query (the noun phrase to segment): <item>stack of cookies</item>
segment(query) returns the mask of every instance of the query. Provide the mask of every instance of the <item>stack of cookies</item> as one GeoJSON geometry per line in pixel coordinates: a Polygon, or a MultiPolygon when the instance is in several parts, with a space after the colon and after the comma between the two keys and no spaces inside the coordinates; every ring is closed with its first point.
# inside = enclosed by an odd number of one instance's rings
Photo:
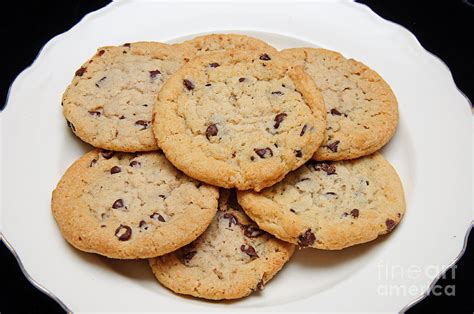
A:
{"type": "Polygon", "coordinates": [[[156,42],[127,43],[121,46],[99,48],[94,56],[78,69],[62,100],[64,114],[73,133],[96,148],[80,158],[67,170],[53,193],[52,211],[64,238],[77,249],[118,259],[148,259],[152,270],[159,282],[176,293],[214,300],[240,298],[262,289],[290,259],[296,247],[335,250],[370,241],[393,230],[403,216],[405,208],[403,189],[397,173],[378,151],[391,139],[398,125],[398,105],[391,88],[378,74],[363,64],[333,51],[311,48],[297,48],[278,51],[263,41],[243,35],[204,35],[179,44],[170,45],[156,42]]]}

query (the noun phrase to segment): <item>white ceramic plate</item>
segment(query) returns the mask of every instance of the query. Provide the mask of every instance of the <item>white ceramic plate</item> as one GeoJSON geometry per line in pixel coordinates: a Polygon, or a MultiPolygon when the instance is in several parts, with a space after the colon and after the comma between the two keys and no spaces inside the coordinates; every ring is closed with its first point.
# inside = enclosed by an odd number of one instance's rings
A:
{"type": "Polygon", "coordinates": [[[181,3],[177,2],[119,1],[89,15],[69,31],[52,39],[43,49],[32,66],[21,73],[12,85],[6,109],[0,114],[1,134],[1,230],[5,241],[15,250],[25,270],[35,284],[61,301],[64,307],[75,312],[94,311],[162,311],[183,310],[206,311],[240,310],[398,311],[420,299],[436,276],[454,261],[463,248],[465,234],[471,223],[472,136],[470,107],[466,98],[458,91],[446,66],[422,48],[413,35],[401,27],[380,18],[365,6],[346,1],[330,2],[206,2],[181,3]],[[218,303],[180,297],[171,293],[156,282],[145,261],[118,261],[76,251],[63,240],[50,212],[51,193],[63,173],[72,162],[91,148],[78,140],[68,129],[62,114],[60,99],[75,70],[101,46],[144,40],[175,42],[208,32],[235,32],[249,34],[267,41],[278,48],[309,46],[329,48],[364,62],[380,73],[392,87],[399,101],[400,123],[396,136],[382,151],[394,165],[403,180],[408,207],[405,218],[390,236],[338,252],[329,252],[309,249],[298,252],[293,259],[262,293],[236,302],[218,303]]]}

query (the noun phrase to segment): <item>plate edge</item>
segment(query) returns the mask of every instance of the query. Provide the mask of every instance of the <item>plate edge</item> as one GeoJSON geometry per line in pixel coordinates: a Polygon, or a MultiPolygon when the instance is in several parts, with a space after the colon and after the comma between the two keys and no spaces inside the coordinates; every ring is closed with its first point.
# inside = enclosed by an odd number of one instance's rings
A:
{"type": "MultiPolygon", "coordinates": [[[[342,1],[339,3],[351,6],[358,10],[362,9],[367,13],[377,18],[383,23],[390,24],[400,29],[411,38],[421,51],[427,55],[433,57],[446,69],[450,76],[452,84],[459,93],[466,101],[470,107],[470,111],[473,112],[472,103],[470,99],[459,88],[454,80],[451,70],[447,64],[439,57],[425,48],[419,41],[417,37],[408,29],[402,25],[384,18],[379,15],[366,4],[350,1],[342,1]]],[[[72,30],[79,24],[83,22],[92,15],[97,14],[116,5],[120,5],[135,1],[113,0],[110,4],[100,9],[87,14],[69,29],[53,37],[42,46],[32,63],[22,70],[15,78],[9,86],[4,106],[0,111],[0,114],[4,113],[2,117],[6,116],[4,112],[7,107],[11,90],[16,81],[20,79],[30,68],[34,67],[40,57],[48,47],[56,40],[72,30]]],[[[474,221],[471,220],[465,234],[463,246],[460,252],[451,263],[447,266],[445,270],[439,273],[431,283],[428,289],[422,294],[401,309],[399,313],[404,313],[412,307],[420,302],[428,296],[436,282],[454,265],[459,261],[466,251],[468,238],[474,226],[474,221]]],[[[29,282],[36,288],[54,300],[68,313],[73,313],[56,295],[32,278],[23,265],[21,260],[13,247],[4,236],[3,232],[0,231],[0,239],[14,256],[22,272],[29,282]]],[[[0,216],[2,213],[1,206],[0,208],[0,216]]],[[[2,145],[1,137],[0,139],[0,145],[2,145]]],[[[157,1],[160,2],[168,2],[166,1],[157,1]]]]}
{"type": "Polygon", "coordinates": [[[467,244],[469,237],[474,225],[474,221],[471,221],[470,225],[467,230],[465,234],[464,240],[463,247],[461,251],[449,265],[433,279],[427,290],[422,294],[403,307],[400,311],[400,313],[404,313],[423,300],[428,296],[433,289],[438,280],[443,277],[446,272],[450,269],[461,259],[465,252],[467,248],[467,244]]]}
{"type": "Polygon", "coordinates": [[[421,50],[423,52],[433,58],[441,64],[449,74],[451,79],[452,83],[456,89],[465,99],[470,107],[469,108],[472,113],[473,111],[473,105],[471,101],[464,92],[460,90],[455,81],[451,70],[445,61],[435,54],[425,48],[418,39],[415,34],[410,31],[409,29],[402,25],[393,21],[386,19],[378,14],[370,8],[367,4],[358,2],[345,2],[344,4],[352,7],[359,10],[361,9],[372,15],[380,20],[384,23],[389,24],[398,28],[401,30],[411,38],[421,50]]]}
{"type": "Polygon", "coordinates": [[[31,63],[21,70],[15,77],[11,82],[8,88],[7,94],[2,108],[0,108],[0,113],[4,116],[7,108],[13,87],[18,80],[22,77],[32,68],[37,64],[38,60],[44,53],[46,49],[61,37],[70,32],[74,30],[79,24],[92,17],[101,13],[104,11],[108,11],[112,7],[125,4],[126,2],[122,1],[112,0],[113,1],[103,7],[94,11],[90,12],[85,15],[78,21],[68,29],[56,35],[51,38],[41,47],[31,63]]]}
{"type": "MultiPolygon", "coordinates": [[[[419,49],[427,55],[430,56],[439,62],[439,64],[445,68],[449,74],[452,84],[458,92],[466,101],[469,106],[470,113],[474,113],[474,109],[471,101],[464,92],[460,90],[455,81],[451,70],[447,64],[439,57],[425,48],[414,34],[408,29],[405,26],[384,18],[371,9],[367,4],[356,2],[346,2],[345,4],[359,10],[364,10],[369,14],[379,19],[383,23],[390,24],[398,28],[406,34],[415,42],[419,49]]],[[[452,267],[459,261],[466,251],[468,239],[471,231],[473,229],[474,221],[471,221],[465,233],[463,247],[457,256],[448,265],[445,270],[441,271],[432,281],[426,291],[404,306],[400,311],[400,313],[404,313],[423,300],[428,296],[440,278],[452,267]]]]}
{"type": "Polygon", "coordinates": [[[53,293],[48,289],[35,280],[27,271],[22,262],[19,256],[13,247],[8,241],[0,231],[0,239],[15,258],[23,274],[28,281],[37,289],[49,297],[61,306],[63,310],[64,310],[68,313],[73,313],[71,309],[61,300],[53,293]]]}

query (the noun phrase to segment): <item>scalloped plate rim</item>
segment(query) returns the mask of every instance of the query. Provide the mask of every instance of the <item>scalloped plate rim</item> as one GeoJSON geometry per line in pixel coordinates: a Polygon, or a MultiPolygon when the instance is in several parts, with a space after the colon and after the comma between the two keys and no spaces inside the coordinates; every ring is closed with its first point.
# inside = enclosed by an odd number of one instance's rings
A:
{"type": "MultiPolygon", "coordinates": [[[[72,34],[79,29],[81,25],[88,23],[93,18],[99,18],[106,13],[120,5],[125,5],[129,3],[136,2],[146,3],[147,1],[134,0],[128,1],[116,0],[101,9],[91,12],[84,16],[81,20],[68,30],[53,37],[41,48],[32,64],[19,73],[10,86],[7,95],[5,107],[0,111],[0,128],[8,111],[8,105],[12,89],[39,64],[52,46],[66,36],[72,34]]],[[[469,99],[457,86],[453,78],[451,71],[445,62],[437,56],[424,48],[415,36],[415,35],[403,26],[394,22],[385,19],[378,15],[365,4],[357,3],[350,1],[337,1],[335,5],[341,4],[350,6],[355,9],[364,11],[368,17],[378,19],[379,23],[382,23],[388,26],[396,28],[406,36],[416,45],[417,49],[421,53],[435,61],[438,67],[441,66],[449,73],[451,86],[450,88],[454,87],[459,94],[464,98],[468,106],[472,106],[469,99]]],[[[28,271],[23,265],[21,258],[15,251],[14,247],[9,243],[4,233],[0,232],[0,238],[15,257],[21,269],[25,276],[32,284],[36,288],[46,294],[57,302],[62,308],[68,312],[72,312],[63,302],[44,286],[29,275],[28,271]]],[[[439,273],[430,285],[429,289],[421,294],[412,301],[403,307],[401,311],[405,311],[425,298],[438,278],[447,270],[445,269],[439,273]]],[[[450,267],[456,263],[462,256],[466,249],[467,241],[469,233],[473,227],[473,221],[471,221],[465,234],[463,241],[463,246],[457,257],[447,266],[450,267]]],[[[2,227],[3,219],[0,217],[0,231],[2,227]]],[[[2,144],[2,134],[0,129],[0,144],[2,144]]],[[[3,214],[3,208],[0,208],[0,214],[3,214]]],[[[170,2],[168,1],[156,1],[159,2],[170,2]]]]}

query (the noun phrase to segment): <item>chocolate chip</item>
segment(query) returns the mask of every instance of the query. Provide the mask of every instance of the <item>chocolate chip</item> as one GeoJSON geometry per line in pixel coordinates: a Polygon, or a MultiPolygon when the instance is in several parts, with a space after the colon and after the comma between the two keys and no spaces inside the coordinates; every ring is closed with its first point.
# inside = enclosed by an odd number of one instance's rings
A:
{"type": "Polygon", "coordinates": [[[237,225],[239,224],[238,220],[233,214],[229,213],[225,213],[223,216],[224,219],[228,219],[229,220],[228,227],[230,227],[233,225],[231,224],[237,225]]]}
{"type": "Polygon", "coordinates": [[[365,181],[367,186],[369,186],[369,181],[365,181]]]}
{"type": "Polygon", "coordinates": [[[209,67],[214,68],[218,67],[221,65],[218,63],[211,63],[210,62],[209,67]]]}
{"type": "Polygon", "coordinates": [[[120,241],[126,241],[130,239],[132,234],[132,229],[128,226],[124,225],[120,225],[115,231],[115,236],[117,236],[120,241]]]}
{"type": "Polygon", "coordinates": [[[95,83],[95,86],[99,88],[100,88],[101,84],[105,81],[107,77],[105,76],[103,77],[95,83]]]}
{"type": "Polygon", "coordinates": [[[296,211],[295,210],[290,208],[290,211],[294,213],[296,213],[296,211]]]}
{"type": "Polygon", "coordinates": [[[61,106],[63,106],[63,102],[61,102],[61,106]]]}
{"type": "Polygon", "coordinates": [[[93,116],[99,117],[101,116],[101,112],[99,111],[88,111],[89,114],[93,116]]]}
{"type": "Polygon", "coordinates": [[[255,149],[254,150],[255,153],[261,158],[272,157],[273,155],[273,154],[272,150],[268,147],[267,148],[255,149]]]}
{"type": "Polygon", "coordinates": [[[83,76],[84,72],[85,73],[87,69],[86,67],[81,67],[75,72],[75,76],[81,76],[79,77],[83,76]]]}
{"type": "Polygon", "coordinates": [[[93,167],[97,162],[97,159],[93,159],[90,163],[89,167],[93,167]]]}
{"type": "Polygon", "coordinates": [[[191,80],[184,79],[183,81],[183,85],[189,90],[193,90],[195,87],[193,83],[194,82],[189,81],[191,80]]]}
{"type": "Polygon", "coordinates": [[[254,258],[258,258],[258,255],[255,250],[251,245],[247,245],[247,246],[243,244],[242,246],[241,244],[240,250],[248,255],[249,257],[254,258]]]}
{"type": "Polygon", "coordinates": [[[115,166],[111,168],[110,173],[113,174],[119,173],[121,172],[121,168],[117,166],[115,166]]]}
{"type": "Polygon", "coordinates": [[[140,126],[143,127],[139,130],[143,130],[147,129],[150,123],[150,121],[140,120],[136,121],[135,124],[136,126],[140,126]]]}
{"type": "Polygon", "coordinates": [[[147,221],[141,220],[139,224],[139,228],[143,230],[147,230],[148,228],[148,224],[145,222],[147,221]]]}
{"type": "Polygon", "coordinates": [[[122,199],[118,199],[113,203],[112,208],[115,209],[123,208],[124,206],[123,200],[122,199]]]}
{"type": "Polygon", "coordinates": [[[97,56],[102,56],[105,52],[105,50],[100,50],[99,52],[98,50],[97,56]]]}
{"type": "Polygon", "coordinates": [[[259,59],[264,61],[268,61],[271,60],[270,56],[268,54],[264,53],[265,54],[260,55],[259,59]]]}
{"type": "Polygon", "coordinates": [[[70,121],[66,120],[67,122],[68,127],[71,128],[71,129],[74,133],[76,131],[75,127],[70,121]]]}
{"type": "Polygon", "coordinates": [[[301,150],[295,150],[294,152],[296,157],[300,158],[300,157],[304,156],[303,155],[301,150]]]}
{"type": "Polygon", "coordinates": [[[300,136],[303,136],[305,133],[307,129],[307,125],[305,124],[302,129],[300,133],[300,136]]]}
{"type": "Polygon", "coordinates": [[[198,252],[194,250],[190,251],[188,251],[184,253],[183,252],[182,259],[186,261],[190,261],[195,255],[198,252]]]}
{"type": "Polygon", "coordinates": [[[151,216],[150,214],[150,218],[154,219],[152,220],[157,220],[163,222],[165,222],[165,220],[163,216],[158,213],[154,212],[151,216]]]}
{"type": "Polygon", "coordinates": [[[118,118],[121,120],[125,119],[125,116],[123,115],[118,118]]]}
{"type": "Polygon", "coordinates": [[[141,163],[140,162],[136,160],[132,160],[129,165],[131,167],[137,167],[141,166],[141,163]]]}
{"type": "Polygon", "coordinates": [[[105,159],[109,159],[113,157],[115,153],[116,152],[106,150],[102,150],[101,153],[101,154],[105,159]]]}
{"type": "Polygon", "coordinates": [[[340,112],[336,109],[334,108],[330,110],[331,115],[335,115],[339,116],[342,115],[341,112],[340,112]]]}
{"type": "Polygon", "coordinates": [[[337,141],[336,141],[332,143],[327,145],[327,148],[333,152],[337,152],[338,150],[338,146],[340,142],[338,139],[337,141]]]}
{"type": "Polygon", "coordinates": [[[401,213],[397,213],[397,217],[400,218],[401,217],[401,213]]]}
{"type": "Polygon", "coordinates": [[[358,218],[359,216],[359,210],[357,209],[352,209],[350,213],[353,218],[358,218]]]}
{"type": "Polygon", "coordinates": [[[274,91],[270,94],[277,95],[284,95],[284,93],[280,91],[274,91]]]}
{"type": "Polygon", "coordinates": [[[205,84],[206,87],[212,86],[212,84],[210,83],[205,84]]]}
{"type": "Polygon", "coordinates": [[[306,181],[311,179],[309,178],[303,178],[299,181],[301,182],[306,181]]]}
{"type": "Polygon", "coordinates": [[[280,126],[281,122],[287,117],[287,114],[285,113],[280,113],[276,115],[274,119],[275,122],[274,127],[276,129],[280,126]]]}
{"type": "Polygon", "coordinates": [[[244,230],[244,235],[250,238],[253,238],[261,236],[263,233],[264,235],[264,231],[260,229],[255,225],[253,224],[249,224],[251,225],[247,225],[243,226],[244,230]]]}
{"type": "Polygon", "coordinates": [[[153,71],[149,71],[149,74],[150,78],[154,79],[155,78],[162,73],[158,70],[151,70],[153,71]]]}
{"type": "Polygon", "coordinates": [[[321,163],[316,163],[314,166],[314,170],[317,171],[322,171],[326,172],[327,175],[332,175],[336,174],[336,167],[332,164],[331,164],[324,162],[319,162],[321,163]]]}
{"type": "Polygon", "coordinates": [[[131,44],[129,43],[125,43],[121,46],[126,47],[131,47],[131,44]]]}
{"type": "Polygon", "coordinates": [[[242,76],[240,79],[239,77],[239,82],[244,82],[245,80],[244,76],[243,78],[242,76]]]}
{"type": "Polygon", "coordinates": [[[338,195],[334,192],[327,192],[324,194],[329,195],[335,196],[338,195]]]}
{"type": "Polygon", "coordinates": [[[391,219],[387,219],[385,223],[387,228],[387,231],[390,232],[392,231],[395,226],[395,221],[391,219]]]}
{"type": "Polygon", "coordinates": [[[206,132],[206,138],[208,139],[212,136],[216,136],[218,133],[218,129],[216,125],[217,124],[211,124],[207,127],[206,132]]]}
{"type": "Polygon", "coordinates": [[[264,288],[264,284],[263,279],[259,281],[256,287],[257,292],[258,291],[262,291],[264,288]]]}
{"type": "Polygon", "coordinates": [[[250,157],[251,161],[254,161],[256,159],[254,158],[256,157],[252,156],[250,157]]]}
{"type": "Polygon", "coordinates": [[[159,198],[166,199],[166,196],[162,194],[161,194],[157,196],[161,197],[159,198]]]}
{"type": "Polygon", "coordinates": [[[316,239],[315,235],[311,231],[311,229],[308,229],[302,234],[298,237],[298,244],[300,248],[311,246],[313,245],[316,239]]]}

